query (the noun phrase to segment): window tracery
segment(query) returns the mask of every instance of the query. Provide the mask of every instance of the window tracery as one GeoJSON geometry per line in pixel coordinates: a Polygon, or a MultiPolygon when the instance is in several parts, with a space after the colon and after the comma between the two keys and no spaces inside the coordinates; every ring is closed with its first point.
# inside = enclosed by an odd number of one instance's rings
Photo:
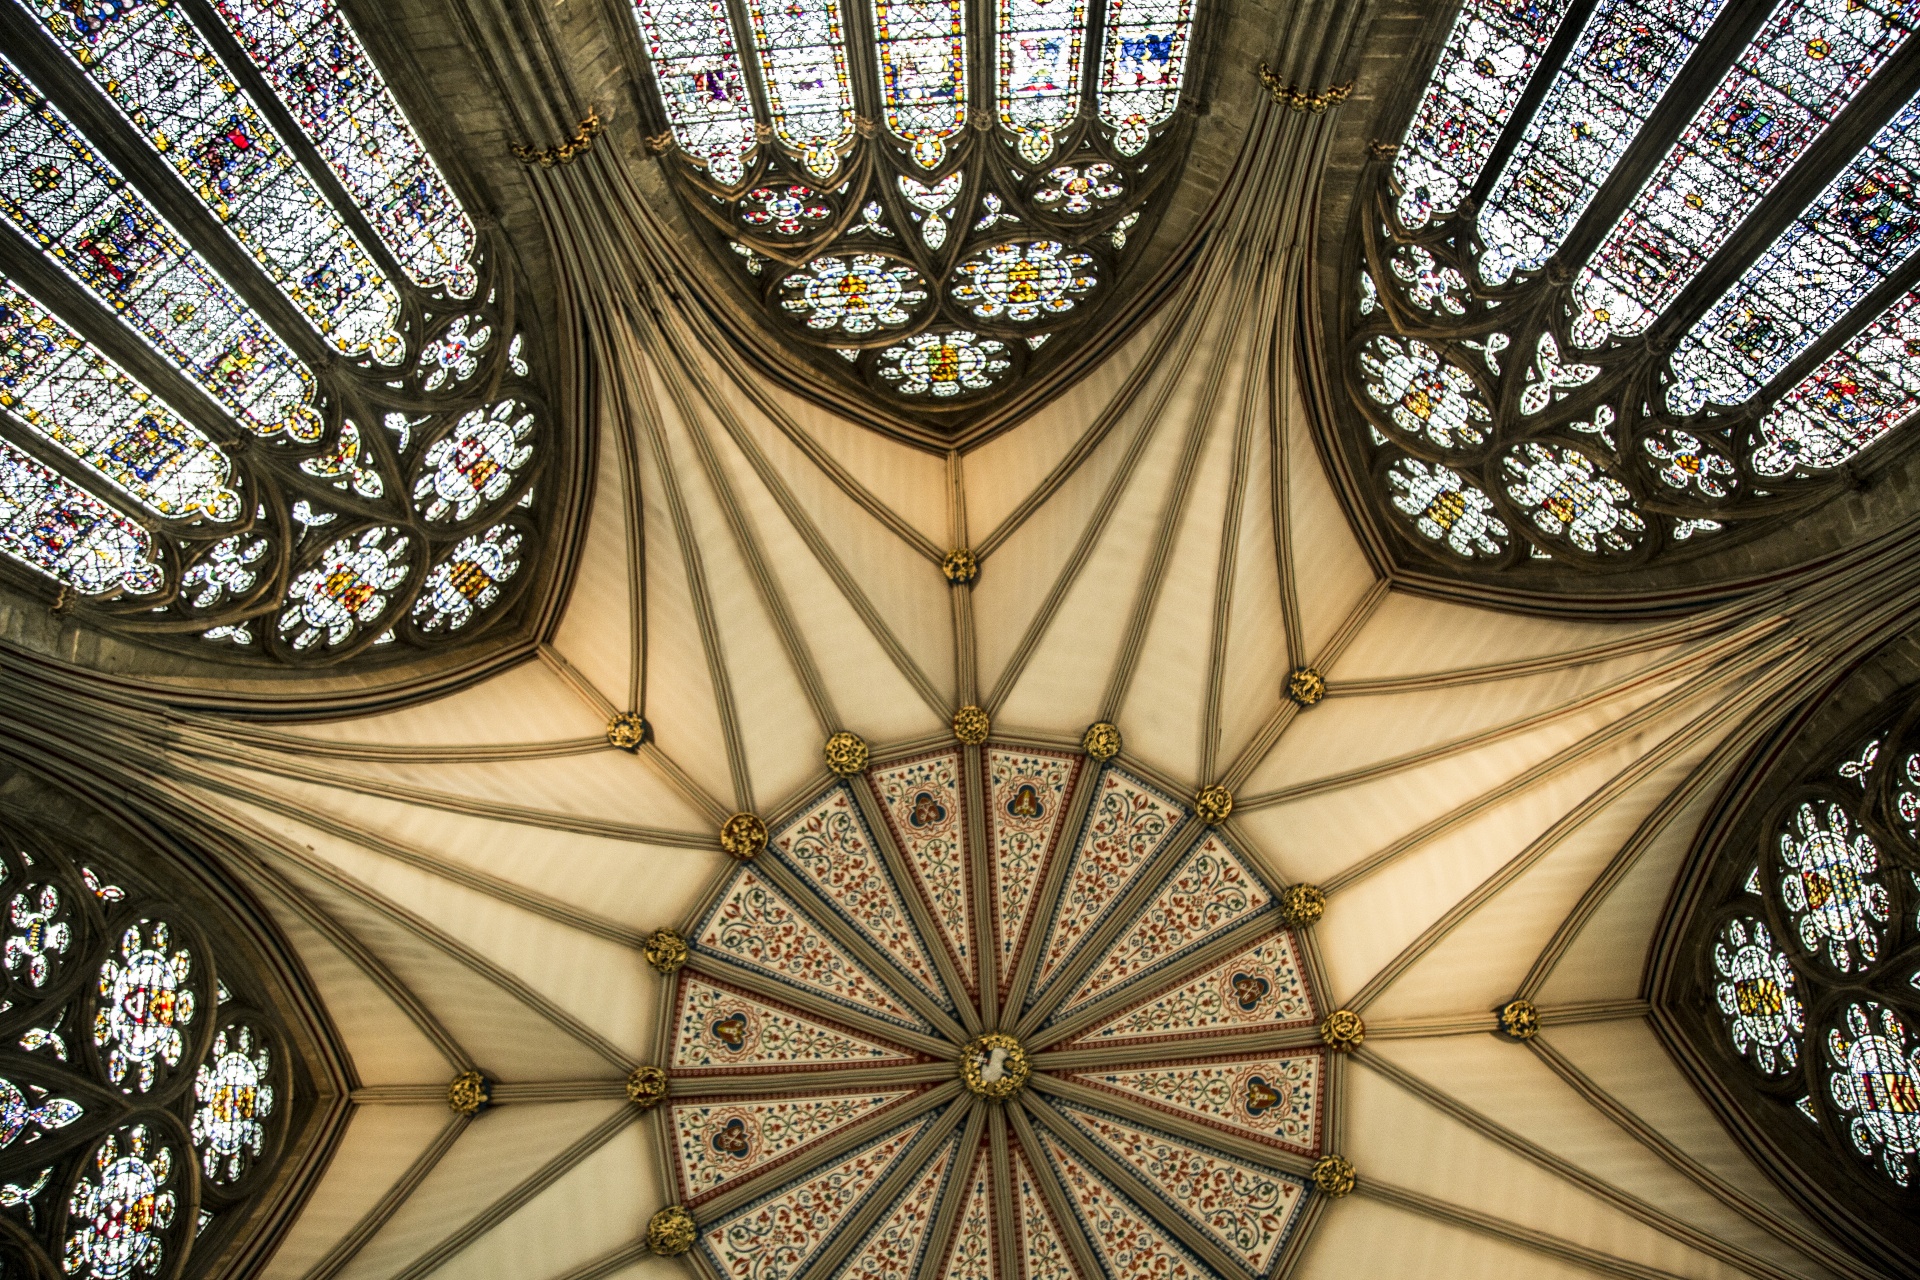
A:
{"type": "Polygon", "coordinates": [[[1913,0],[1777,0],[1764,15],[1720,0],[1470,0],[1461,7],[1419,99],[1356,222],[1358,290],[1340,290],[1347,395],[1368,429],[1349,439],[1402,533],[1442,561],[1514,572],[1546,560],[1605,573],[1711,549],[1839,487],[1834,471],[1899,428],[1916,407],[1920,344],[1910,312],[1919,284],[1919,100],[1907,100],[1920,8],[1913,0]],[[1410,499],[1414,461],[1459,478],[1445,493],[1477,495],[1512,537],[1493,552],[1485,539],[1451,537],[1448,508],[1410,499]]]}
{"type": "Polygon", "coordinates": [[[219,926],[101,851],[53,834],[11,812],[0,818],[0,894],[6,901],[0,1011],[0,1209],[13,1247],[38,1255],[31,1272],[93,1280],[206,1274],[248,1219],[257,1194],[267,1187],[292,1123],[290,1068],[280,1032],[219,926]]]}
{"type": "Polygon", "coordinates": [[[531,501],[550,431],[526,333],[513,328],[512,278],[501,246],[470,217],[333,0],[211,0],[204,8],[143,1],[108,6],[5,0],[20,7],[19,38],[0,59],[0,481],[0,567],[92,622],[200,657],[298,663],[413,651],[481,630],[526,578],[518,571],[537,547],[539,519],[531,501]]]}
{"type": "Polygon", "coordinates": [[[1791,1119],[1788,1136],[1859,1174],[1872,1194],[1912,1220],[1911,1192],[1920,1191],[1920,918],[1920,850],[1912,819],[1920,767],[1920,723],[1910,693],[1889,712],[1885,699],[1876,700],[1866,722],[1846,729],[1837,741],[1810,753],[1797,781],[1766,789],[1747,835],[1714,855],[1732,866],[1716,877],[1720,887],[1690,927],[1692,960],[1707,1004],[1701,1024],[1716,1057],[1726,1058],[1733,1082],[1791,1119]]]}
{"type": "Polygon", "coordinates": [[[1081,329],[1112,302],[1158,193],[1179,169],[1178,138],[1194,16],[1189,0],[748,0],[735,26],[726,7],[634,0],[635,24],[652,73],[643,109],[667,127],[653,140],[695,220],[713,229],[718,261],[774,319],[776,330],[822,357],[815,366],[832,378],[851,379],[899,410],[949,413],[984,405],[1073,348],[1053,339],[1081,329]],[[741,73],[736,48],[751,49],[757,75],[741,73]],[[987,67],[973,66],[975,45],[991,54],[987,67]]]}

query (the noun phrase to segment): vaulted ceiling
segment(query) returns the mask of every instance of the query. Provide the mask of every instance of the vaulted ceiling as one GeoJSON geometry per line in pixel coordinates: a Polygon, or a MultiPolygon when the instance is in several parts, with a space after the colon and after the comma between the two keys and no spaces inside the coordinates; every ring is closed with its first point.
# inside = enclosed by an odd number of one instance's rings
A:
{"type": "MultiPolygon", "coordinates": [[[[794,371],[772,378],[639,134],[624,4],[569,0],[547,7],[404,4],[367,28],[420,63],[549,306],[586,495],[548,602],[476,666],[441,665],[408,682],[347,673],[310,685],[152,670],[118,670],[41,613],[9,625],[6,753],[100,765],[247,852],[231,866],[298,958],[342,1055],[339,1141],[261,1274],[285,1280],[523,1276],[538,1280],[690,1275],[696,1263],[648,1247],[649,1219],[680,1198],[666,1154],[671,1111],[630,1101],[632,1071],[663,1059],[672,988],[645,953],[658,929],[689,934],[736,863],[720,837],[731,814],[757,814],[775,834],[835,780],[822,748],[839,731],[864,739],[874,761],[956,746],[956,711],[982,708],[994,742],[1077,756],[1095,721],[1118,727],[1121,765],[1186,808],[1213,786],[1233,797],[1217,828],[1270,886],[1317,885],[1326,911],[1296,929],[1319,1010],[1357,1013],[1365,1040],[1327,1053],[1318,1151],[1352,1162],[1352,1193],[1315,1192],[1283,1262],[1288,1275],[1749,1277],[1869,1280],[1904,1264],[1853,1253],[1784,1194],[1675,1059],[1647,980],[1668,903],[1728,783],[1797,706],[1905,630],[1920,599],[1904,531],[1837,548],[1820,575],[1672,595],[1631,613],[1583,616],[1408,570],[1347,487],[1315,365],[1328,217],[1344,217],[1386,103],[1430,29],[1421,5],[1219,4],[1194,151],[1147,254],[1142,299],[1034,398],[950,442],[794,371]],[[562,143],[591,105],[607,125],[565,163],[519,164],[507,145],[562,143]],[[449,1081],[471,1070],[487,1080],[491,1104],[474,1115],[449,1108],[449,1081]],[[1538,1009],[1537,1035],[1500,1035],[1495,1011],[1519,999],[1538,1009]],[[644,742],[613,742],[624,715],[645,720],[644,742]],[[1324,681],[1324,698],[1288,693],[1303,669],[1324,681]]],[[[1034,1274],[1002,1255],[998,1277],[1034,1274]]]]}

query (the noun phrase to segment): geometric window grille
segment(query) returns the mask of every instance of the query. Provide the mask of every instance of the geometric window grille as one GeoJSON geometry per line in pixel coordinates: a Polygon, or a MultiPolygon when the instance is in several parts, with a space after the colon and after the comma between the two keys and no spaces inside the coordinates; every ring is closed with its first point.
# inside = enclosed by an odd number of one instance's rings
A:
{"type": "Polygon", "coordinates": [[[982,795],[973,796],[960,749],[939,749],[884,761],[813,796],[755,857],[726,869],[685,932],[691,958],[671,976],[657,1051],[675,1085],[659,1135],[672,1198],[693,1218],[696,1254],[716,1276],[742,1257],[783,1259],[780,1274],[989,1276],[1021,1273],[1058,1276],[1227,1275],[1266,1280],[1284,1269],[1316,1190],[1309,1172],[1329,1133],[1326,1053],[1302,938],[1283,918],[1278,891],[1226,835],[1117,761],[1099,766],[1076,754],[991,742],[979,749],[982,795]]]}
{"type": "Polygon", "coordinates": [[[1920,119],[1917,0],[1780,0],[1764,8],[1714,0],[1548,0],[1530,5],[1466,0],[1416,105],[1355,220],[1359,249],[1339,294],[1347,398],[1361,419],[1353,445],[1367,458],[1379,503],[1406,540],[1445,563],[1503,570],[1549,559],[1604,572],[1712,547],[1845,483],[1835,469],[1899,430],[1920,406],[1920,119]]]}
{"type": "Polygon", "coordinates": [[[1184,149],[1182,89],[1191,77],[1192,0],[793,0],[750,0],[735,8],[691,0],[632,0],[655,91],[642,106],[658,133],[650,141],[725,271],[757,297],[774,330],[805,348],[819,368],[910,414],[950,415],[992,402],[1068,351],[1121,296],[1116,284],[1147,238],[1184,149]]]}
{"type": "Polygon", "coordinates": [[[244,1233],[257,1195],[270,1186],[297,1109],[293,1070],[278,1024],[245,975],[228,971],[216,937],[190,913],[91,849],[41,836],[38,821],[9,820],[0,830],[0,912],[4,913],[0,968],[6,1003],[0,1022],[0,1211],[10,1229],[0,1250],[9,1274],[65,1275],[81,1280],[201,1274],[212,1267],[244,1233]]]}
{"type": "Polygon", "coordinates": [[[1920,741],[1907,710],[1847,736],[1844,749],[1818,757],[1806,778],[1771,804],[1770,817],[1724,880],[1728,889],[1695,933],[1696,961],[1709,992],[1708,1031],[1718,1056],[1738,1061],[1726,1071],[1772,1105],[1789,1145],[1821,1151],[1823,1159],[1856,1173],[1869,1191],[1862,1204],[1878,1200],[1911,1225],[1920,1198],[1920,838],[1920,741]]]}
{"type": "Polygon", "coordinates": [[[531,379],[535,340],[514,327],[511,281],[499,243],[477,227],[332,0],[78,6],[55,0],[8,0],[16,5],[0,77],[0,571],[98,623],[207,657],[308,663],[401,652],[475,634],[524,583],[537,552],[535,481],[545,459],[549,417],[531,379]]]}

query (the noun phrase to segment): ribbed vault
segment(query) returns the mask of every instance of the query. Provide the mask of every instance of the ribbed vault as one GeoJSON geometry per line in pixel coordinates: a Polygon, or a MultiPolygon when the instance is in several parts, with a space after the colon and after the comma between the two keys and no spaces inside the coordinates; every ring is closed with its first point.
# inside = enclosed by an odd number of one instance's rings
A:
{"type": "MultiPolygon", "coordinates": [[[[1749,1277],[1865,1280],[1884,1273],[1835,1245],[1726,1134],[1651,1029],[1642,972],[1666,899],[1708,809],[1742,759],[1820,677],[1885,643],[1920,604],[1920,574],[1903,544],[1856,549],[1819,578],[1648,621],[1523,617],[1423,595],[1389,574],[1353,530],[1316,449],[1298,373],[1319,187],[1339,119],[1262,96],[1192,266],[1120,347],[1027,420],[961,451],[919,448],[802,401],[709,331],[629,155],[604,145],[529,179],[594,362],[596,486],[568,602],[532,659],[432,701],[346,719],[273,727],[148,701],[6,651],[5,714],[60,759],[111,758],[246,854],[234,867],[284,931],[351,1062],[345,1135],[264,1274],[286,1280],[520,1276],[556,1280],[691,1274],[646,1244],[649,1215],[673,1201],[654,1134],[670,1112],[629,1102],[629,1073],[652,1060],[669,986],[643,954],[654,930],[690,928],[697,906],[733,864],[717,833],[740,811],[776,826],[830,783],[822,743],[850,730],[881,758],[952,745],[958,708],[984,708],[996,738],[1074,754],[1091,722],[1118,725],[1126,763],[1185,803],[1215,785],[1234,796],[1222,830],[1274,885],[1317,884],[1328,906],[1301,934],[1321,999],[1364,1020],[1365,1043],[1327,1056],[1332,1122],[1323,1142],[1358,1170],[1352,1195],[1314,1193],[1287,1263],[1291,1275],[1749,1277]],[[1538,1035],[1497,1036],[1494,1011],[1518,999],[1538,1007],[1538,1035]],[[480,1072],[492,1104],[475,1114],[449,1108],[449,1080],[480,1072]],[[646,740],[623,750],[608,735],[624,713],[645,719],[646,740]],[[1324,679],[1324,700],[1287,693],[1302,668],[1324,679]],[[954,549],[970,550],[978,576],[945,570],[954,549]]],[[[1265,48],[1228,50],[1220,74],[1251,77],[1262,53],[1286,84],[1341,82],[1363,47],[1342,5],[1305,3],[1274,23],[1265,48]]],[[[542,79],[521,62],[490,74],[542,79]]]]}

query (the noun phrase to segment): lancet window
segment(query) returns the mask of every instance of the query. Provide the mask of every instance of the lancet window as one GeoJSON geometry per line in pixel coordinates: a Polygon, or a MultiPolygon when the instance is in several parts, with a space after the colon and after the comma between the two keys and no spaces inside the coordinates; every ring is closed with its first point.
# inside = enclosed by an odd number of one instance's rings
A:
{"type": "Polygon", "coordinates": [[[81,6],[61,0],[6,0],[12,33],[0,70],[0,573],[68,613],[202,657],[302,664],[407,653],[479,632],[525,582],[536,545],[548,413],[533,368],[539,336],[518,329],[502,247],[477,225],[334,0],[218,0],[81,6]]]}
{"type": "Polygon", "coordinates": [[[1542,561],[1607,572],[1726,545],[1846,485],[1862,451],[1897,448],[1920,395],[1920,318],[1910,315],[1920,283],[1920,101],[1912,94],[1920,59],[1916,0],[1778,0],[1764,7],[1709,0],[1465,0],[1408,121],[1378,161],[1337,306],[1347,401],[1356,419],[1351,449],[1406,542],[1453,566],[1539,573],[1542,561]]]}
{"type": "Polygon", "coordinates": [[[953,413],[991,402],[1074,346],[1069,336],[1107,308],[1159,209],[1152,197],[1179,168],[1178,145],[1195,16],[1188,0],[748,0],[736,10],[705,0],[633,0],[636,28],[650,67],[653,140],[726,273],[762,305],[777,332],[811,352],[816,368],[908,413],[953,413]]]}

